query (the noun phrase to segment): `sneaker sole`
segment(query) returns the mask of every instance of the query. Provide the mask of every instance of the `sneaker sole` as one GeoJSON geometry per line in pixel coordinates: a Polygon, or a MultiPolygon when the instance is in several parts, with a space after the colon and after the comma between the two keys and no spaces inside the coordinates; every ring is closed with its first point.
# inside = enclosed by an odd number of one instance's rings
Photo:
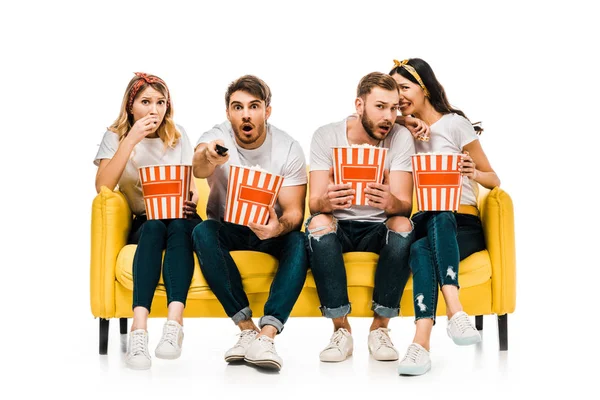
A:
{"type": "Polygon", "coordinates": [[[126,364],[129,369],[136,370],[147,370],[151,368],[151,363],[147,365],[138,365],[126,363],[126,364]]]}
{"type": "Polygon", "coordinates": [[[453,341],[456,345],[462,346],[466,346],[471,345],[478,343],[482,340],[480,336],[477,336],[465,338],[455,338],[451,336],[450,336],[453,341]]]}
{"type": "Polygon", "coordinates": [[[244,356],[240,356],[232,355],[233,356],[228,356],[224,358],[226,362],[230,363],[235,362],[244,361],[245,357],[244,356]]]}
{"type": "Polygon", "coordinates": [[[252,360],[244,357],[244,361],[261,368],[276,370],[280,370],[281,369],[281,365],[277,362],[273,360],[252,360]]]}
{"type": "Polygon", "coordinates": [[[399,357],[397,354],[394,358],[377,358],[373,353],[369,347],[369,352],[370,354],[373,358],[374,359],[378,361],[396,361],[400,358],[399,357]]]}
{"type": "Polygon", "coordinates": [[[416,366],[398,366],[398,371],[399,375],[416,376],[422,375],[428,372],[431,368],[431,361],[423,366],[418,367],[416,366]]]}
{"type": "Polygon", "coordinates": [[[332,360],[322,359],[320,356],[320,360],[321,362],[332,363],[342,362],[346,360],[351,356],[353,352],[351,350],[346,356],[345,358],[341,359],[332,360]]]}
{"type": "Polygon", "coordinates": [[[169,354],[171,353],[160,353],[155,351],[155,355],[157,358],[171,360],[179,358],[181,355],[181,351],[177,353],[169,354]]]}

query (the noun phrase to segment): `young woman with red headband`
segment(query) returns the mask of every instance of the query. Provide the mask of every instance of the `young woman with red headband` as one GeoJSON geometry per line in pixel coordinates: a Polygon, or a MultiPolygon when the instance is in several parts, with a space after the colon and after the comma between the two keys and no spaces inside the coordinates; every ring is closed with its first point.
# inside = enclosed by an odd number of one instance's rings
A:
{"type": "Polygon", "coordinates": [[[412,217],[415,227],[416,241],[412,244],[409,261],[413,276],[413,287],[416,324],[416,331],[413,341],[399,365],[398,372],[403,375],[420,375],[426,373],[431,367],[429,351],[431,331],[435,323],[438,289],[439,285],[446,304],[448,321],[447,333],[457,345],[470,345],[480,341],[481,337],[462,308],[459,298],[458,268],[459,261],[474,253],[485,249],[485,242],[477,208],[477,183],[489,189],[500,185],[500,180],[492,168],[478,139],[478,134],[463,112],[451,106],[442,87],[428,63],[418,57],[400,62],[394,60],[395,65],[389,74],[398,82],[400,97],[399,109],[404,116],[413,116],[423,121],[430,127],[428,135],[415,135],[415,146],[417,153],[465,153],[460,168],[464,180],[459,212],[419,212],[412,217]]]}
{"type": "Polygon", "coordinates": [[[147,220],[138,169],[143,166],[175,164],[192,165],[193,150],[189,139],[184,129],[173,122],[173,107],[168,89],[164,81],[156,76],[136,72],[128,85],[124,95],[119,116],[105,133],[94,162],[98,167],[96,178],[96,189],[99,193],[103,185],[111,190],[118,188],[125,196],[134,215],[128,243],[137,245],[133,266],[133,322],[129,337],[126,363],[132,369],[148,369],[151,365],[151,358],[148,349],[147,321],[153,297],[163,268],[163,278],[167,295],[168,313],[162,336],[155,351],[157,358],[174,359],[180,356],[183,337],[183,312],[194,269],[194,263],[191,233],[193,229],[201,220],[196,213],[197,193],[192,179],[192,198],[183,205],[185,218],[181,219],[147,220]],[[161,257],[165,249],[164,262],[161,257]]]}

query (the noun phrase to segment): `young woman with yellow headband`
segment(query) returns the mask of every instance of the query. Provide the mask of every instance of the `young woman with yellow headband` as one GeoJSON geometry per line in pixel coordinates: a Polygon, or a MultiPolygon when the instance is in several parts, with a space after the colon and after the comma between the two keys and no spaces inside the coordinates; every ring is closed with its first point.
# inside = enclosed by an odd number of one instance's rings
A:
{"type": "Polygon", "coordinates": [[[192,165],[193,149],[184,129],[173,122],[173,107],[168,89],[164,81],[156,76],[137,72],[129,83],[124,95],[119,116],[105,133],[94,162],[98,167],[96,178],[96,188],[99,193],[103,185],[112,191],[117,187],[125,196],[134,215],[128,243],[137,245],[133,266],[133,322],[129,338],[125,364],[134,369],[148,369],[151,365],[151,358],[148,349],[147,321],[154,294],[163,268],[163,279],[167,295],[168,313],[162,336],[155,351],[156,357],[168,359],[178,358],[181,354],[183,313],[189,288],[193,275],[194,263],[191,233],[193,229],[201,220],[196,213],[197,193],[192,179],[191,185],[192,199],[183,205],[184,219],[147,220],[138,169],[143,166],[173,164],[192,165]]]}
{"type": "Polygon", "coordinates": [[[489,189],[500,185],[500,180],[492,168],[478,139],[478,133],[463,112],[451,106],[442,87],[428,63],[418,57],[400,62],[395,60],[390,74],[398,83],[400,94],[400,110],[403,116],[412,116],[425,122],[430,128],[429,135],[415,135],[415,148],[418,153],[465,153],[460,168],[463,178],[461,205],[458,212],[417,212],[412,219],[415,225],[416,241],[412,244],[409,262],[412,271],[416,326],[416,331],[413,341],[399,365],[398,372],[403,375],[422,375],[431,368],[429,349],[431,332],[435,323],[438,289],[439,285],[446,304],[448,321],[447,333],[457,345],[470,345],[480,341],[481,337],[464,311],[459,299],[458,267],[459,261],[476,252],[485,249],[485,242],[477,208],[477,183],[489,189]]]}

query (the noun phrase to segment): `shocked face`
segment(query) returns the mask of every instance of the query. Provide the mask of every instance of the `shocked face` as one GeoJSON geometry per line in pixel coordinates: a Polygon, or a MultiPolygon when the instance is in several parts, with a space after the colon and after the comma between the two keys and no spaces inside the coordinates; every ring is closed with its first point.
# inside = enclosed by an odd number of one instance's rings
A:
{"type": "Polygon", "coordinates": [[[229,105],[227,111],[227,118],[231,123],[235,135],[236,141],[240,147],[247,149],[255,149],[261,146],[266,137],[266,122],[270,116],[271,110],[270,106],[266,107],[265,102],[244,91],[236,91],[230,97],[229,105]]]}
{"type": "Polygon", "coordinates": [[[385,139],[391,130],[395,122],[397,116],[399,96],[397,91],[391,91],[376,86],[366,97],[357,104],[357,112],[361,118],[361,122],[365,130],[370,137],[375,140],[381,140],[385,139]]]}
{"type": "Polygon", "coordinates": [[[133,123],[148,115],[155,117],[156,124],[152,131],[155,132],[161,124],[167,111],[167,99],[163,94],[149,85],[144,91],[138,94],[132,104],[131,114],[133,115],[133,123]]]}

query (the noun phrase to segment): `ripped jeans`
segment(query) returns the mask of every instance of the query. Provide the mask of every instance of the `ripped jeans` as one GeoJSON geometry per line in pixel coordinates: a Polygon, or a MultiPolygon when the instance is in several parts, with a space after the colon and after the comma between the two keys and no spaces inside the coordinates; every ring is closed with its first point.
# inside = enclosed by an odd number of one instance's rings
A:
{"type": "Polygon", "coordinates": [[[417,240],[412,244],[410,252],[410,266],[413,276],[413,284],[415,319],[427,318],[435,320],[438,296],[438,286],[451,285],[458,287],[459,262],[470,255],[486,248],[480,219],[473,215],[455,213],[447,211],[445,212],[420,212],[414,215],[412,219],[415,226],[415,233],[417,240]]]}
{"type": "Polygon", "coordinates": [[[351,307],[348,296],[346,271],[343,258],[343,253],[355,251],[360,252],[371,252],[380,254],[375,274],[372,309],[379,316],[391,318],[399,315],[399,307],[402,294],[410,273],[408,262],[410,246],[413,242],[414,232],[395,232],[388,229],[385,222],[370,222],[332,219],[334,231],[323,234],[316,228],[309,231],[308,227],[314,215],[306,221],[306,233],[310,264],[320,300],[322,315],[328,318],[340,318],[350,313],[351,307]]]}

